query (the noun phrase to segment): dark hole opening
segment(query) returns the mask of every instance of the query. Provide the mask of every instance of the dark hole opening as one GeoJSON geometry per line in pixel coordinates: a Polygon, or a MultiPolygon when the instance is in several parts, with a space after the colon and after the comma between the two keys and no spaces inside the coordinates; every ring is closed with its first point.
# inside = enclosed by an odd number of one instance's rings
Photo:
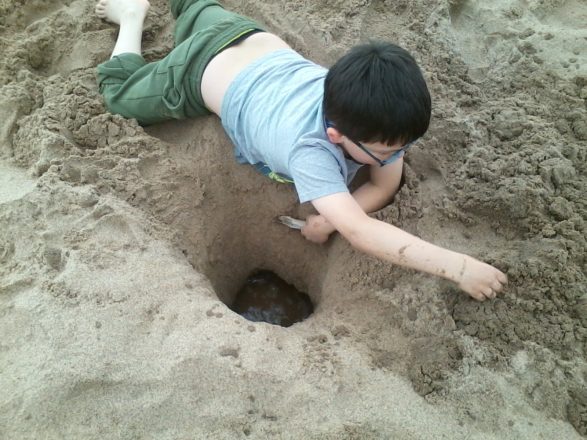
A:
{"type": "Polygon", "coordinates": [[[235,312],[247,319],[256,322],[264,322],[285,327],[289,327],[295,323],[302,321],[312,314],[314,308],[309,296],[305,293],[301,292],[272,272],[267,270],[257,270],[250,275],[243,286],[238,292],[230,308],[235,312]]]}

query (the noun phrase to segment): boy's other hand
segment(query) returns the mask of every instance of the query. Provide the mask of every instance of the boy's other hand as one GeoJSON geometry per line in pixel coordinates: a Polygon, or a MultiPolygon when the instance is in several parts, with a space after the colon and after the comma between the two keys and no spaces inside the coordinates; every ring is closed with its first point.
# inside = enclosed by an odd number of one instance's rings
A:
{"type": "Polygon", "coordinates": [[[311,215],[306,218],[306,223],[304,227],[302,227],[301,232],[304,237],[309,240],[316,243],[321,244],[325,243],[328,239],[331,233],[335,231],[335,229],[332,225],[324,216],[320,215],[311,215]]]}
{"type": "Polygon", "coordinates": [[[497,294],[501,292],[508,280],[506,275],[497,269],[490,265],[477,260],[471,257],[465,256],[463,262],[463,266],[458,283],[459,287],[466,292],[472,297],[478,301],[482,301],[495,298],[497,294]]]}

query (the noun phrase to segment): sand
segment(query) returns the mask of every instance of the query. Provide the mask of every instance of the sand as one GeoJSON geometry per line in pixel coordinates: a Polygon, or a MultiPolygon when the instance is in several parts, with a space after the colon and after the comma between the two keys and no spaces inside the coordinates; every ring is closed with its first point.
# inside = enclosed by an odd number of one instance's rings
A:
{"type": "MultiPolygon", "coordinates": [[[[477,303],[443,280],[386,264],[354,251],[339,235],[319,247],[273,221],[277,215],[305,216],[312,208],[298,205],[292,188],[272,182],[233,160],[232,147],[215,117],[145,127],[106,112],[95,85],[95,66],[109,56],[117,29],[93,16],[91,0],[2,0],[0,8],[0,292],[0,438],[5,439],[526,439],[579,439],[587,435],[587,342],[587,203],[587,3],[577,0],[468,0],[226,1],[227,6],[261,21],[310,59],[328,66],[355,43],[372,38],[392,40],[412,51],[422,66],[433,94],[433,121],[428,135],[406,156],[405,181],[394,203],[373,215],[438,244],[476,256],[501,268],[511,278],[507,291],[493,302],[477,303]],[[316,307],[311,317],[288,328],[247,321],[226,307],[249,273],[258,268],[271,270],[310,295],[316,307]]],[[[164,0],[153,0],[144,35],[146,57],[153,61],[170,51],[172,20],[164,0]]]]}

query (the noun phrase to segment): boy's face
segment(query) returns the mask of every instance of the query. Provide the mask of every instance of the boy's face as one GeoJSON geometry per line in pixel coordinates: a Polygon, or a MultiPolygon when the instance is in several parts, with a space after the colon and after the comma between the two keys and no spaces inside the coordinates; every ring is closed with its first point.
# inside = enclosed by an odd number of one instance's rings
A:
{"type": "Polygon", "coordinates": [[[357,163],[362,164],[383,166],[392,163],[401,158],[408,149],[412,146],[414,142],[409,143],[404,145],[399,142],[393,145],[389,145],[379,142],[369,142],[363,143],[359,141],[349,139],[332,126],[327,123],[327,128],[326,133],[330,141],[343,149],[345,156],[357,163]]]}

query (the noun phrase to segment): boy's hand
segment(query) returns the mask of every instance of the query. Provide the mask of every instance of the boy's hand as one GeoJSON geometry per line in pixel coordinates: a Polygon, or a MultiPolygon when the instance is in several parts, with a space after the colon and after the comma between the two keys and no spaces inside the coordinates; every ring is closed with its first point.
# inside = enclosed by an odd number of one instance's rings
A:
{"type": "Polygon", "coordinates": [[[324,216],[320,215],[311,215],[306,218],[306,223],[304,227],[302,227],[301,232],[304,237],[309,240],[316,243],[321,244],[325,243],[328,239],[330,234],[336,230],[332,225],[324,216]]]}
{"type": "Polygon", "coordinates": [[[478,301],[482,301],[495,298],[498,293],[502,291],[505,284],[507,284],[507,276],[497,269],[492,266],[477,260],[471,257],[466,256],[463,260],[463,265],[458,283],[459,287],[466,292],[472,297],[478,301]]]}

